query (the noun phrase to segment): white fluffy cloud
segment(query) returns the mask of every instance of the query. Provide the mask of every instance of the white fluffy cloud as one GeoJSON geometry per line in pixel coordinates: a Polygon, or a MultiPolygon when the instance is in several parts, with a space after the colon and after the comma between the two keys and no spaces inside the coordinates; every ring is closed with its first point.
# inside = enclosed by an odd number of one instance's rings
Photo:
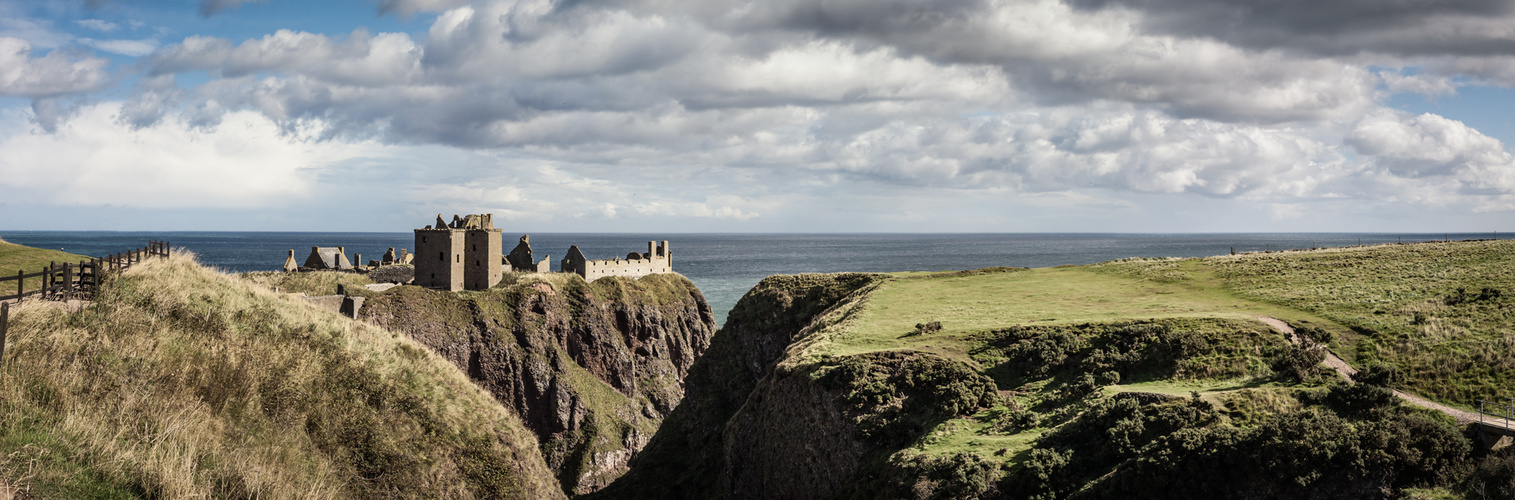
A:
{"type": "Polygon", "coordinates": [[[1506,151],[1504,144],[1473,129],[1460,122],[1432,114],[1412,115],[1406,113],[1384,111],[1365,117],[1354,126],[1346,140],[1359,153],[1375,157],[1382,170],[1382,181],[1395,186],[1400,194],[1420,201],[1445,203],[1465,197],[1473,197],[1480,208],[1505,206],[1515,199],[1515,157],[1506,151]]]}
{"type": "Polygon", "coordinates": [[[138,130],[123,129],[117,122],[118,104],[89,105],[51,134],[34,132],[22,116],[12,113],[0,119],[0,185],[18,196],[12,202],[41,202],[60,205],[115,205],[148,208],[264,208],[314,195],[310,190],[316,183],[314,170],[327,164],[372,153],[371,145],[316,141],[308,137],[284,136],[273,122],[253,111],[230,112],[215,131],[199,131],[172,117],[138,130]]]}
{"type": "Polygon", "coordinates": [[[105,69],[108,63],[105,59],[78,56],[67,51],[55,49],[40,57],[31,57],[32,45],[24,39],[9,37],[0,37],[0,96],[10,96],[36,98],[54,96],[98,89],[107,83],[109,76],[105,69]]]}

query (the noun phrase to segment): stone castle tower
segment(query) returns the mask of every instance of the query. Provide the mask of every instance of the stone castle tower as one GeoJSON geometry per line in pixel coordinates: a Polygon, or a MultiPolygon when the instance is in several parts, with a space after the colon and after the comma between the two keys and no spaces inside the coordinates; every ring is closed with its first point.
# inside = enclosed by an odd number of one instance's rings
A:
{"type": "Polygon", "coordinates": [[[492,214],[457,216],[448,224],[439,213],[435,225],[415,230],[414,285],[449,291],[489,289],[502,279],[502,247],[501,230],[492,226],[492,214]]]}

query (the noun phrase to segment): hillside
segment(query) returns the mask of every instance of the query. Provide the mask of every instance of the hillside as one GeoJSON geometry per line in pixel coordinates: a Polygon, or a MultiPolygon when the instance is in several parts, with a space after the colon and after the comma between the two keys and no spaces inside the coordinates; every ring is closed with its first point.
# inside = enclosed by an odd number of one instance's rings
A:
{"type": "Polygon", "coordinates": [[[149,260],[107,281],[96,301],[74,312],[52,303],[30,302],[13,311],[0,381],[0,477],[34,498],[114,497],[551,498],[563,496],[539,451],[535,437],[515,416],[448,362],[405,336],[334,315],[262,287],[200,267],[191,257],[179,255],[168,260],[149,260]]]}
{"type": "Polygon", "coordinates": [[[768,278],[741,300],[705,356],[691,368],[687,396],[624,477],[604,490],[602,498],[780,498],[1392,498],[1473,492],[1515,494],[1509,452],[1485,454],[1450,417],[1401,403],[1389,389],[1404,389],[1453,406],[1467,407],[1473,400],[1506,397],[1515,376],[1503,347],[1515,301],[1515,242],[1458,242],[1180,259],[1131,259],[1088,266],[882,275],[810,275],[768,278]],[[1349,385],[1322,365],[1317,340],[1364,371],[1349,385]],[[1261,319],[1282,319],[1303,334],[1299,345],[1261,319]]]}
{"type": "MultiPolygon", "coordinates": [[[[0,240],[0,277],[8,276],[14,277],[18,270],[23,270],[27,273],[34,273],[55,262],[61,264],[67,262],[75,263],[92,258],[60,251],[36,248],[15,244],[0,240]]],[[[16,293],[14,281],[7,281],[0,289],[0,295],[12,295],[16,293]]],[[[39,285],[41,278],[31,278],[25,281],[27,289],[34,289],[39,285]]]]}

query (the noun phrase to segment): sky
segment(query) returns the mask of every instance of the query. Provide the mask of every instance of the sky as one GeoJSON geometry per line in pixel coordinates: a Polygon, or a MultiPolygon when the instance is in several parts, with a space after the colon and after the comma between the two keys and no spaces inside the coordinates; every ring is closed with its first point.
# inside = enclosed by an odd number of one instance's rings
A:
{"type": "Polygon", "coordinates": [[[1515,0],[517,0],[181,0],[0,0],[0,229],[137,230],[408,231],[445,214],[494,213],[497,227],[529,232],[1515,232],[1515,0]]]}

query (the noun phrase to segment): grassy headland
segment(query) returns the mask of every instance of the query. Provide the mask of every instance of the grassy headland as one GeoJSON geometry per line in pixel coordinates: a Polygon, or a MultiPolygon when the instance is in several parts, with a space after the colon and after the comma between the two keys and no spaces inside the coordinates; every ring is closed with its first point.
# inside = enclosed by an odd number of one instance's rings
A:
{"type": "MultiPolygon", "coordinates": [[[[1373,498],[1413,494],[1443,497],[1457,491],[1515,491],[1515,452],[1482,456],[1448,416],[1402,404],[1389,389],[1402,388],[1448,404],[1467,406],[1475,399],[1515,397],[1515,338],[1509,330],[1515,307],[1515,240],[1381,246],[1187,259],[1128,259],[1087,266],[879,275],[794,328],[765,381],[723,399],[746,402],[729,420],[682,423],[681,429],[726,427],[719,449],[727,466],[714,476],[708,467],[658,457],[710,455],[710,450],[664,448],[662,432],[649,447],[648,468],[688,484],[744,485],[782,496],[798,491],[840,497],[980,498],[1223,498],[1262,497],[1373,498]],[[1321,343],[1363,371],[1357,384],[1345,384],[1323,365],[1321,343]],[[1266,315],[1292,324],[1305,340],[1300,346],[1258,319],[1266,315]],[[808,461],[819,474],[786,468],[781,457],[808,461]],[[763,482],[777,473],[805,486],[763,482]],[[806,430],[782,425],[798,419],[808,422],[806,430]]],[[[773,315],[757,308],[789,308],[789,301],[762,303],[743,297],[731,321],[773,315]]],[[[762,366],[713,346],[703,362],[713,366],[762,366]]],[[[621,491],[642,491],[636,464],[621,491]]],[[[667,446],[699,447],[698,442],[672,436],[667,446]]],[[[711,391],[691,376],[690,395],[711,391]]],[[[715,488],[687,496],[732,494],[715,488]]]]}
{"type": "Polygon", "coordinates": [[[442,358],[403,336],[329,313],[245,281],[202,268],[187,256],[148,260],[107,281],[95,301],[75,312],[55,304],[31,302],[13,311],[0,380],[0,475],[38,497],[344,497],[549,498],[562,496],[538,449],[534,435],[512,414],[442,358]]]}

